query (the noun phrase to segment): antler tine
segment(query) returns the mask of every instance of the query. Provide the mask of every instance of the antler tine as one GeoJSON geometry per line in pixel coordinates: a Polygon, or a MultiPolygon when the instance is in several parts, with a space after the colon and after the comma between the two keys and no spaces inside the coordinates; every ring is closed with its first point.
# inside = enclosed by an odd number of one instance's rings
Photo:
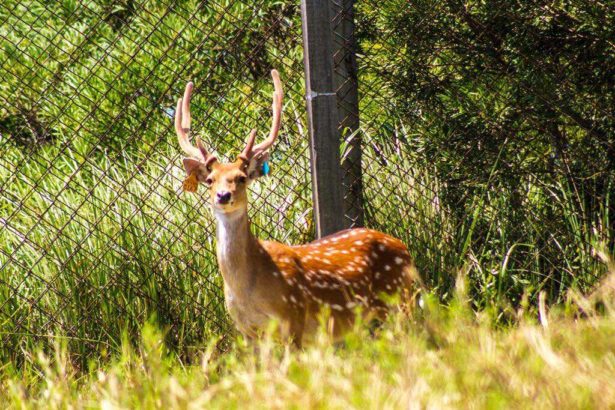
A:
{"type": "Polygon", "coordinates": [[[252,129],[247,141],[246,146],[242,152],[239,157],[247,161],[251,156],[253,152],[253,147],[255,140],[257,132],[257,130],[256,129],[252,129]]]}
{"type": "Polygon", "coordinates": [[[191,125],[191,116],[190,107],[191,97],[194,85],[190,80],[186,85],[183,96],[182,103],[183,101],[182,108],[182,121],[181,123],[183,128],[189,132],[191,125]]]}
{"type": "Polygon", "coordinates": [[[274,89],[272,105],[273,116],[272,123],[269,135],[264,141],[254,146],[252,152],[264,151],[268,149],[275,141],[278,135],[281,122],[283,95],[283,89],[279,74],[277,70],[273,69],[271,73],[274,85],[274,89]]]}
{"type": "Polygon", "coordinates": [[[193,83],[188,81],[184,93],[183,98],[178,99],[175,115],[175,127],[179,142],[181,147],[187,155],[194,157],[203,161],[207,161],[209,154],[197,138],[197,142],[198,148],[193,146],[190,142],[189,135],[191,122],[190,105],[190,101],[193,88],[193,83]]]}

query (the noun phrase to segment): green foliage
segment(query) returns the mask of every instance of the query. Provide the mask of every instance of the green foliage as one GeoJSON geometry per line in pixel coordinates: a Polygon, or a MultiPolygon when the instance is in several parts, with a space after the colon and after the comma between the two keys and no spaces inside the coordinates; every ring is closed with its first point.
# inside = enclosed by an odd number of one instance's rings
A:
{"type": "Polygon", "coordinates": [[[361,86],[376,100],[364,99],[361,116],[373,119],[370,140],[377,144],[389,142],[413,153],[412,165],[398,168],[404,173],[417,164],[426,164],[438,186],[437,203],[450,214],[449,231],[459,264],[472,263],[477,302],[506,296],[516,305],[524,291],[547,290],[552,301],[561,300],[562,291],[571,286],[591,286],[597,266],[590,255],[597,242],[606,242],[612,251],[615,246],[615,223],[612,194],[615,182],[614,88],[615,56],[613,49],[615,12],[603,2],[586,1],[537,2],[430,0],[412,2],[358,3],[361,86]]]}

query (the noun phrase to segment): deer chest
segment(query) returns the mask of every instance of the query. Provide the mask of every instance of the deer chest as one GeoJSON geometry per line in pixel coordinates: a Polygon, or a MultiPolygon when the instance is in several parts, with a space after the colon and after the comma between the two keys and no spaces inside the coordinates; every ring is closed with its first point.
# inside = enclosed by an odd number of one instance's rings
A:
{"type": "Polygon", "coordinates": [[[247,297],[234,293],[229,286],[225,286],[225,304],[230,316],[241,333],[253,336],[257,330],[265,326],[270,317],[267,314],[259,309],[253,301],[251,303],[248,297],[247,297]]]}

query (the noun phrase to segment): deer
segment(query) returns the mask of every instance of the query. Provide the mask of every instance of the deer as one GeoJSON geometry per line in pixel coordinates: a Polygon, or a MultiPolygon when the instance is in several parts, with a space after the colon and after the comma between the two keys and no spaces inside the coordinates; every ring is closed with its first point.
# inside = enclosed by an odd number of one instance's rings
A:
{"type": "Polygon", "coordinates": [[[188,81],[182,98],[178,98],[174,124],[180,146],[187,155],[182,162],[187,176],[183,184],[183,191],[196,193],[199,185],[205,185],[208,191],[206,199],[216,219],[216,253],[218,265],[223,279],[225,307],[239,332],[249,339],[257,338],[271,319],[277,320],[282,337],[301,348],[303,341],[315,336],[323,309],[328,315],[328,328],[335,340],[340,340],[356,321],[358,307],[362,317],[382,319],[393,308],[387,295],[404,294],[406,300],[416,294],[416,284],[420,282],[418,272],[407,248],[401,240],[372,229],[360,228],[344,230],[306,244],[290,245],[256,238],[252,233],[248,216],[248,186],[267,174],[269,153],[277,138],[281,125],[283,94],[282,84],[277,70],[271,70],[273,85],[272,120],[269,134],[262,142],[255,144],[257,129],[251,130],[244,148],[234,162],[222,162],[205,148],[198,135],[193,146],[189,137],[191,123],[190,102],[194,84],[188,81]]]}

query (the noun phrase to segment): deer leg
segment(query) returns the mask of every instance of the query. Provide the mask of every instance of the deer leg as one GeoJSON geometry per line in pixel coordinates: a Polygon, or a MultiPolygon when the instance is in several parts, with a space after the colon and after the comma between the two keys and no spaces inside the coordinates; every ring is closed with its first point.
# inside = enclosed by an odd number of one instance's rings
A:
{"type": "Polygon", "coordinates": [[[402,312],[409,316],[414,312],[418,305],[421,295],[426,289],[421,277],[413,263],[408,265],[403,268],[403,285],[401,289],[401,301],[400,308],[402,312]]]}
{"type": "Polygon", "coordinates": [[[378,298],[375,297],[370,300],[369,310],[365,318],[368,324],[370,335],[374,336],[381,327],[385,320],[390,308],[385,302],[378,298]]]}
{"type": "Polygon", "coordinates": [[[302,309],[292,309],[288,318],[284,322],[282,328],[282,335],[284,339],[291,342],[296,348],[300,349],[302,346],[302,341],[305,324],[305,316],[306,312],[302,309]]]}

